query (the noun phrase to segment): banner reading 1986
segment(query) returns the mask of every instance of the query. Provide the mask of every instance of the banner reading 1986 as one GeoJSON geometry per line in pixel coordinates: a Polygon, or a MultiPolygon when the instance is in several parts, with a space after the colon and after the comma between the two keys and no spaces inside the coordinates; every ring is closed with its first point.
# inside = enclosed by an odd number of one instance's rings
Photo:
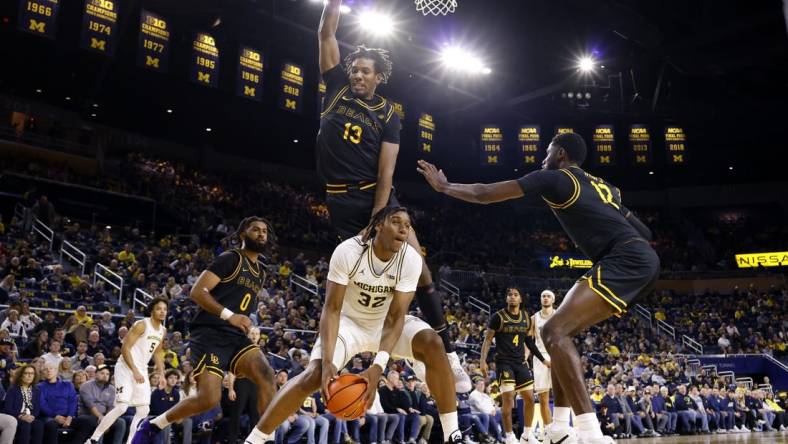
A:
{"type": "Polygon", "coordinates": [[[681,165],[685,164],[687,160],[686,145],[686,135],[682,127],[668,126],[665,129],[665,144],[667,152],[667,160],[669,164],[677,165],[681,165]]]}
{"type": "Polygon", "coordinates": [[[422,113],[418,121],[418,138],[419,154],[432,154],[433,148],[435,129],[436,129],[434,120],[432,115],[426,113],[422,113]]]}
{"type": "Polygon", "coordinates": [[[289,63],[285,63],[281,73],[281,79],[279,101],[279,105],[282,109],[296,113],[301,113],[304,80],[302,67],[289,63]]]}
{"type": "Polygon", "coordinates": [[[106,55],[112,55],[114,51],[115,35],[117,32],[118,8],[119,0],[85,0],[81,46],[84,49],[106,55]]]}
{"type": "Polygon", "coordinates": [[[18,23],[18,28],[23,31],[33,34],[50,38],[54,38],[56,33],[58,12],[59,8],[60,0],[20,0],[18,23]]]}
{"type": "Polygon", "coordinates": [[[541,162],[540,143],[540,129],[539,125],[529,125],[520,127],[518,135],[518,142],[520,147],[522,158],[522,163],[526,166],[531,166],[539,164],[541,162]]]}
{"type": "Polygon", "coordinates": [[[593,144],[593,160],[596,165],[606,166],[615,164],[615,145],[614,130],[612,125],[596,125],[592,138],[593,144]]]}
{"type": "Polygon", "coordinates": [[[263,59],[261,52],[253,48],[244,46],[240,49],[238,69],[238,79],[236,93],[238,96],[258,101],[262,100],[262,87],[264,66],[263,59]]]}
{"type": "Polygon", "coordinates": [[[207,86],[215,88],[218,84],[219,68],[219,52],[213,37],[206,33],[198,33],[193,42],[192,49],[192,69],[190,77],[191,81],[207,86]]]}
{"type": "Polygon", "coordinates": [[[167,21],[159,16],[143,9],[140,16],[140,32],[138,44],[137,61],[138,66],[160,72],[167,72],[168,66],[168,57],[170,33],[167,21]]]}
{"type": "Polygon", "coordinates": [[[640,124],[631,125],[628,137],[634,156],[634,163],[637,165],[646,165],[650,163],[651,159],[651,139],[647,126],[640,124]]]}
{"type": "Polygon", "coordinates": [[[482,128],[481,139],[481,165],[498,165],[502,163],[503,132],[499,126],[491,125],[487,125],[482,128]]]}

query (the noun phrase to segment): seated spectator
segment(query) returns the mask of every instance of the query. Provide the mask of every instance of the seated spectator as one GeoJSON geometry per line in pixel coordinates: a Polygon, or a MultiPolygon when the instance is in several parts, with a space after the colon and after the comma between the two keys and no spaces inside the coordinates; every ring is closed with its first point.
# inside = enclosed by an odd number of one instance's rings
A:
{"type": "Polygon", "coordinates": [[[24,324],[19,319],[19,312],[16,310],[9,310],[7,318],[0,324],[0,329],[8,330],[10,337],[20,344],[23,344],[27,339],[27,333],[24,324]]]}
{"type": "Polygon", "coordinates": [[[100,329],[101,336],[105,338],[110,338],[115,335],[116,330],[116,326],[112,319],[111,313],[107,311],[102,313],[102,317],[98,324],[100,329]]]}
{"type": "Polygon", "coordinates": [[[59,434],[58,429],[68,429],[73,431],[72,443],[84,443],[90,435],[96,422],[77,417],[77,392],[72,384],[58,379],[57,367],[51,363],[46,363],[44,369],[46,379],[38,385],[41,395],[41,415],[45,422],[44,429],[44,442],[54,444],[58,439],[59,434]]]}
{"type": "Polygon", "coordinates": [[[68,381],[72,380],[74,372],[71,365],[71,360],[67,358],[63,358],[60,362],[58,369],[58,377],[64,381],[68,381]]]}
{"type": "Polygon", "coordinates": [[[101,353],[106,356],[108,353],[105,346],[101,343],[99,331],[93,330],[89,332],[87,342],[87,355],[95,357],[96,353],[101,353]]]}
{"type": "Polygon", "coordinates": [[[133,252],[129,243],[125,243],[123,250],[118,253],[117,257],[118,261],[125,263],[127,265],[129,265],[137,262],[136,256],[133,252]]]}
{"type": "Polygon", "coordinates": [[[50,335],[53,339],[57,340],[60,344],[60,353],[64,356],[69,357],[73,355],[76,348],[70,341],[66,339],[66,332],[65,328],[55,328],[54,335],[50,335]]]}
{"type": "MultiPolygon", "coordinates": [[[[275,444],[282,444],[286,442],[288,444],[297,444],[307,432],[309,428],[309,421],[301,415],[292,414],[275,430],[275,444]]],[[[277,373],[276,380],[278,389],[282,387],[288,380],[288,376],[286,371],[281,370],[277,373]]]]}
{"type": "Polygon", "coordinates": [[[472,391],[467,400],[473,414],[486,415],[489,423],[489,434],[499,441],[504,442],[501,424],[501,413],[490,396],[485,391],[486,386],[483,378],[477,378],[475,385],[475,390],[472,391]]]}
{"type": "Polygon", "coordinates": [[[44,321],[40,323],[37,327],[38,332],[39,331],[43,330],[47,331],[49,337],[53,337],[56,329],[60,326],[55,317],[55,313],[52,311],[47,311],[44,315],[44,321]]]}
{"type": "MultiPolygon", "coordinates": [[[[163,388],[158,388],[154,389],[151,396],[150,415],[157,416],[167,411],[180,401],[180,372],[175,369],[166,370],[165,377],[165,383],[163,388]]],[[[179,425],[183,427],[183,442],[191,443],[192,423],[190,418],[188,418],[179,425]],[[189,441],[185,441],[187,437],[189,441]]],[[[171,430],[174,425],[170,425],[163,430],[156,439],[156,444],[169,443],[171,430]]]]}
{"type": "Polygon", "coordinates": [[[32,340],[28,341],[21,353],[21,357],[25,359],[32,359],[43,355],[47,353],[48,347],[47,349],[49,335],[46,329],[42,329],[34,333],[32,340]]]}
{"type": "MultiPolygon", "coordinates": [[[[18,421],[16,417],[12,415],[4,413],[0,413],[0,443],[5,444],[11,444],[13,441],[16,435],[18,425],[18,421]]],[[[0,397],[5,398],[6,395],[5,390],[1,384],[0,386],[0,397]]]]}
{"type": "Polygon", "coordinates": [[[77,391],[78,392],[82,384],[88,381],[87,374],[85,370],[76,370],[73,375],[71,381],[77,391]]]}
{"type": "Polygon", "coordinates": [[[63,358],[64,359],[61,353],[61,342],[56,339],[51,339],[49,345],[49,352],[43,355],[42,357],[46,365],[47,364],[52,364],[56,369],[59,368],[60,362],[63,358]]]}
{"type": "MultiPolygon", "coordinates": [[[[384,411],[380,401],[380,394],[378,392],[372,405],[365,413],[365,420],[369,427],[369,438],[370,444],[390,444],[398,428],[399,416],[395,414],[389,414],[384,411]]],[[[386,384],[382,378],[378,386],[386,384]]],[[[358,437],[354,437],[356,442],[360,442],[358,437]]]]}
{"type": "Polygon", "coordinates": [[[76,312],[65,321],[64,328],[71,337],[72,335],[75,341],[85,340],[93,324],[93,319],[87,312],[86,306],[81,305],[74,311],[76,312]]]}
{"type": "Polygon", "coordinates": [[[326,418],[318,415],[317,410],[317,403],[313,396],[307,396],[304,400],[298,412],[298,416],[302,416],[308,421],[309,425],[306,434],[307,440],[307,444],[315,444],[317,440],[317,444],[328,444],[328,435],[330,423],[326,418]],[[316,429],[319,429],[319,435],[316,436],[316,429]]]}
{"type": "MultiPolygon", "coordinates": [[[[41,402],[40,391],[37,386],[38,382],[37,370],[32,365],[24,365],[16,370],[11,386],[5,396],[3,407],[3,413],[17,419],[17,434],[15,440],[17,444],[35,444],[43,442],[44,422],[40,415],[41,402]]],[[[10,439],[5,441],[0,435],[0,442],[6,442],[10,443],[10,439]]],[[[0,429],[4,422],[0,414],[0,429]]]]}
{"type": "Polygon", "coordinates": [[[630,417],[625,416],[623,409],[618,396],[616,394],[616,386],[613,384],[608,384],[606,394],[602,399],[600,406],[603,406],[607,409],[606,414],[609,418],[615,429],[621,431],[620,433],[625,434],[629,430],[631,430],[630,417]]]}
{"type": "Polygon", "coordinates": [[[765,398],[764,403],[766,406],[775,416],[773,427],[777,428],[781,431],[785,431],[788,430],[788,418],[786,415],[786,410],[777,403],[774,398],[774,394],[772,391],[768,391],[765,398]]]}
{"type": "Polygon", "coordinates": [[[678,415],[678,419],[684,433],[691,433],[695,431],[695,421],[698,419],[694,404],[688,394],[686,386],[682,384],[677,387],[677,391],[674,402],[678,415]]]}
{"type": "Polygon", "coordinates": [[[87,353],[88,349],[88,345],[86,341],[80,341],[77,346],[76,351],[72,357],[70,358],[72,362],[72,368],[76,370],[77,369],[84,369],[90,365],[94,365],[94,358],[87,353]]]}
{"type": "MultiPolygon", "coordinates": [[[[79,418],[92,425],[91,430],[95,428],[107,412],[114,408],[116,391],[114,386],[110,382],[110,369],[105,365],[97,366],[96,376],[94,380],[82,384],[79,390],[79,418]]],[[[122,418],[118,418],[105,434],[108,439],[111,435],[113,444],[122,444],[126,429],[126,423],[122,418]]],[[[98,437],[93,436],[88,444],[96,444],[98,441],[98,437]]]]}
{"type": "Polygon", "coordinates": [[[38,326],[42,321],[40,317],[34,313],[30,311],[30,307],[28,301],[23,301],[21,305],[21,309],[19,319],[23,324],[27,333],[28,338],[33,335],[38,326]]]}
{"type": "Polygon", "coordinates": [[[16,357],[13,348],[15,345],[13,339],[6,337],[8,338],[0,339],[0,382],[3,386],[7,386],[11,376],[11,373],[17,368],[16,357]]]}

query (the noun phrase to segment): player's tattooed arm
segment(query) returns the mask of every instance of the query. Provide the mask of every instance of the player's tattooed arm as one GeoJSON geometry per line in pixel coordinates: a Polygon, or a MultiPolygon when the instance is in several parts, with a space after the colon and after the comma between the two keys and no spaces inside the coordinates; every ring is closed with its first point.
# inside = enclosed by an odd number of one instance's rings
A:
{"type": "Polygon", "coordinates": [[[381,146],[381,150],[378,162],[377,183],[375,193],[375,198],[372,212],[370,216],[371,217],[388,204],[393,184],[393,176],[399,149],[399,144],[387,142],[382,142],[381,146]]]}
{"type": "Polygon", "coordinates": [[[495,331],[488,327],[485,331],[485,337],[482,346],[481,351],[480,364],[480,368],[485,378],[488,376],[488,367],[487,360],[494,336],[495,336],[495,331]]]}
{"type": "Polygon", "coordinates": [[[522,197],[524,193],[517,181],[512,180],[487,184],[478,183],[472,184],[466,184],[452,183],[448,181],[443,171],[438,169],[432,164],[423,160],[419,160],[417,170],[427,181],[432,188],[436,191],[464,201],[480,204],[486,204],[500,202],[522,197]]]}
{"type": "Polygon", "coordinates": [[[137,321],[132,327],[123,341],[121,348],[121,354],[128,367],[132,370],[134,379],[138,383],[144,383],[144,376],[138,371],[138,365],[147,366],[147,363],[135,363],[132,358],[131,352],[132,348],[144,333],[145,329],[145,325],[143,321],[137,321]]]}
{"type": "Polygon", "coordinates": [[[325,5],[322,15],[318,33],[319,39],[319,63],[321,73],[325,73],[336,66],[340,63],[340,54],[338,42],[336,38],[336,33],[339,21],[341,0],[328,0],[325,5]]]}

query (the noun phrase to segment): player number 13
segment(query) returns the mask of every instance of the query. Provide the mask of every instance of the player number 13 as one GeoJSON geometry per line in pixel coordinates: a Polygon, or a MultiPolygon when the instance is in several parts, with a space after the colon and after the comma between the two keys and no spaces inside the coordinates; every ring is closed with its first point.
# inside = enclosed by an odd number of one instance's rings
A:
{"type": "Polygon", "coordinates": [[[352,125],[352,123],[346,123],[344,126],[345,130],[343,136],[344,140],[349,140],[353,143],[356,144],[360,143],[362,134],[362,128],[357,125],[352,125]]]}

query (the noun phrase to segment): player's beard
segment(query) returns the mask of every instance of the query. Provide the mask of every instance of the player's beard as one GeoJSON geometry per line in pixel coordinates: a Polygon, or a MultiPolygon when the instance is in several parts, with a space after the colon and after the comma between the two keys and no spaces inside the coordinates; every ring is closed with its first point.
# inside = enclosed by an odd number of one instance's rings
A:
{"type": "Polygon", "coordinates": [[[259,254],[265,253],[266,248],[267,244],[264,242],[259,242],[249,239],[244,240],[244,247],[249,250],[259,254]]]}

